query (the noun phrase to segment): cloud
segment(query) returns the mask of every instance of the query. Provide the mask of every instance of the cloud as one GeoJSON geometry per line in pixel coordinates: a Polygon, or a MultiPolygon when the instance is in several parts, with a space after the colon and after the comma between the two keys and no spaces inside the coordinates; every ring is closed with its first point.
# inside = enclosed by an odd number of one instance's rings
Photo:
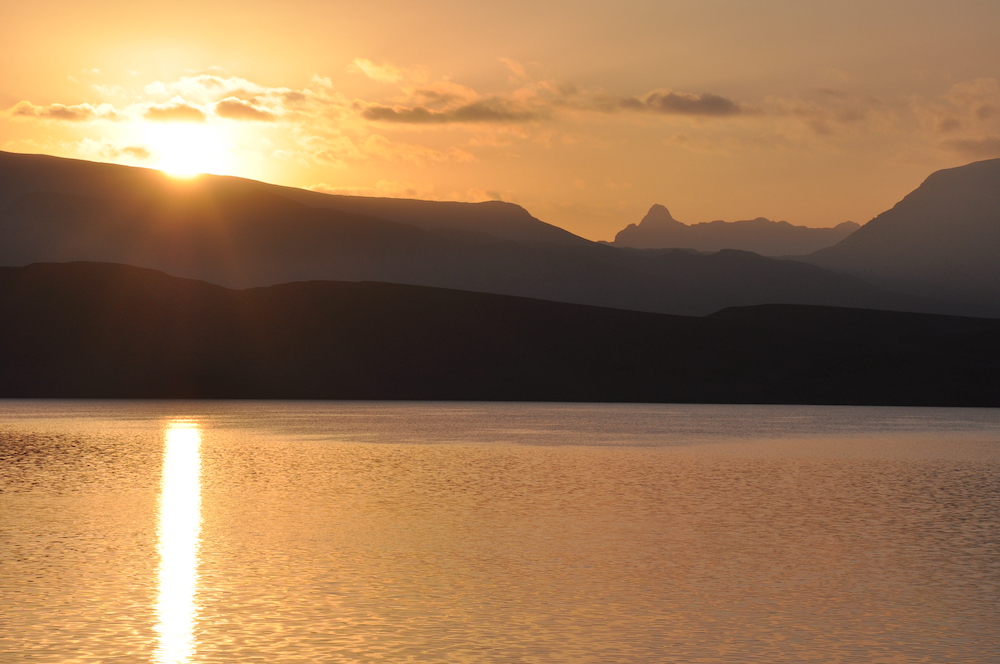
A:
{"type": "Polygon", "coordinates": [[[285,91],[284,89],[270,89],[242,78],[233,76],[225,77],[212,74],[200,74],[195,76],[187,76],[168,83],[155,81],[144,87],[147,94],[162,96],[175,96],[202,103],[206,103],[229,97],[245,98],[269,93],[285,91]]]}
{"type": "Polygon", "coordinates": [[[308,86],[301,89],[293,89],[285,87],[268,87],[237,76],[220,76],[208,72],[167,82],[155,81],[145,87],[146,94],[155,97],[171,97],[170,101],[160,101],[160,107],[182,104],[201,110],[203,114],[211,107],[217,116],[229,119],[247,121],[273,121],[281,119],[296,123],[320,119],[323,113],[318,111],[321,106],[324,112],[339,111],[349,108],[349,102],[333,90],[331,80],[314,75],[308,86]]]}
{"type": "Polygon", "coordinates": [[[512,75],[511,79],[515,81],[523,80],[527,80],[529,77],[524,66],[520,63],[510,58],[499,58],[499,61],[505,65],[510,71],[512,75]]]}
{"type": "Polygon", "coordinates": [[[930,102],[919,100],[914,102],[915,112],[931,118],[937,131],[943,133],[953,133],[961,129],[968,129],[979,134],[995,130],[994,120],[1000,116],[1000,85],[995,78],[965,81],[953,85],[946,95],[930,102]]]}
{"type": "Polygon", "coordinates": [[[47,106],[35,105],[28,101],[21,101],[9,110],[10,115],[16,117],[25,117],[72,122],[84,122],[94,120],[119,120],[123,117],[109,104],[102,104],[95,106],[88,103],[69,106],[61,104],[51,104],[47,106]]]}
{"type": "Polygon", "coordinates": [[[144,115],[146,119],[159,122],[206,122],[206,117],[204,112],[182,100],[175,100],[168,104],[160,105],[155,105],[148,108],[144,115]]]}
{"type": "Polygon", "coordinates": [[[952,86],[947,96],[950,102],[958,106],[974,106],[989,100],[996,100],[1000,92],[1000,84],[996,78],[980,78],[958,83],[952,86]]]}
{"type": "Polygon", "coordinates": [[[941,117],[936,124],[937,131],[944,133],[951,132],[959,129],[963,126],[962,122],[952,117],[941,117]]]}
{"type": "Polygon", "coordinates": [[[377,122],[409,124],[489,123],[514,123],[534,121],[542,117],[537,111],[515,107],[509,102],[499,97],[492,97],[448,109],[434,110],[422,105],[412,106],[389,106],[374,104],[364,106],[361,114],[366,119],[377,122]]]}
{"type": "Polygon", "coordinates": [[[117,148],[111,145],[104,145],[101,150],[101,155],[108,158],[129,157],[142,161],[150,159],[153,155],[150,150],[142,146],[127,146],[123,148],[117,148]]]}
{"type": "Polygon", "coordinates": [[[435,200],[433,193],[434,189],[433,185],[422,186],[407,182],[380,180],[372,187],[355,187],[333,186],[323,183],[305,187],[309,190],[334,195],[398,198],[418,198],[426,200],[435,200]]]}
{"type": "Polygon", "coordinates": [[[276,120],[276,116],[269,111],[259,108],[248,102],[235,98],[231,97],[218,102],[215,106],[215,114],[220,117],[236,120],[257,121],[266,121],[268,122],[276,120]]]}
{"type": "Polygon", "coordinates": [[[358,58],[353,60],[352,64],[348,67],[348,71],[354,73],[362,73],[371,79],[379,82],[388,83],[393,83],[402,80],[404,76],[403,70],[392,65],[385,63],[380,65],[376,64],[370,60],[358,58]]]}
{"type": "MultiPolygon", "coordinates": [[[[752,111],[731,99],[712,93],[694,94],[666,89],[659,89],[636,96],[616,96],[599,89],[585,89],[572,84],[546,80],[533,80],[521,63],[502,57],[500,61],[510,73],[508,81],[517,87],[509,92],[485,94],[446,79],[401,88],[402,95],[392,100],[356,100],[353,106],[362,118],[371,122],[411,125],[480,124],[519,124],[553,119],[559,114],[568,112],[611,113],[630,111],[674,115],[721,117],[745,114],[752,111]]],[[[404,70],[359,59],[351,66],[377,80],[397,82],[402,79],[404,70]]]]}
{"type": "Polygon", "coordinates": [[[500,192],[493,190],[485,190],[477,188],[471,188],[466,191],[464,198],[466,200],[474,202],[491,201],[503,201],[503,196],[500,192]]]}
{"type": "Polygon", "coordinates": [[[338,136],[322,138],[315,137],[311,140],[306,141],[312,149],[311,157],[317,161],[340,167],[346,167],[348,160],[357,159],[362,153],[348,136],[338,136]]]}
{"type": "Polygon", "coordinates": [[[147,84],[144,89],[147,94],[156,95],[168,95],[169,91],[164,83],[160,81],[154,81],[154,82],[147,84]]]}
{"type": "Polygon", "coordinates": [[[124,99],[130,96],[129,92],[123,87],[119,85],[92,84],[91,88],[104,98],[115,97],[124,99]]]}
{"type": "Polygon", "coordinates": [[[442,162],[446,161],[469,162],[476,161],[475,157],[469,152],[456,148],[452,148],[446,151],[441,151],[425,146],[391,141],[383,136],[375,134],[368,137],[364,144],[364,150],[367,154],[391,160],[408,161],[419,165],[428,162],[442,162]]]}
{"type": "Polygon", "coordinates": [[[89,160],[104,161],[124,161],[128,163],[144,162],[154,157],[153,152],[145,146],[125,143],[116,143],[103,138],[99,140],[84,137],[78,141],[61,143],[60,147],[65,151],[79,156],[89,160]]]}
{"type": "Polygon", "coordinates": [[[144,160],[149,158],[153,155],[147,148],[140,146],[128,146],[121,150],[122,154],[130,156],[134,158],[144,160]]]}
{"type": "Polygon", "coordinates": [[[1000,157],[1000,136],[994,135],[990,135],[985,137],[974,139],[951,139],[940,142],[939,146],[948,150],[956,152],[968,158],[976,159],[980,159],[1000,157]]]}
{"type": "Polygon", "coordinates": [[[706,93],[698,95],[668,90],[656,90],[639,97],[624,98],[619,104],[627,110],[650,111],[658,113],[705,116],[728,116],[740,114],[744,112],[741,106],[730,99],[710,93],[706,93]]]}
{"type": "Polygon", "coordinates": [[[794,124],[802,123],[814,137],[825,139],[859,137],[866,132],[876,131],[888,134],[897,132],[908,122],[913,122],[912,100],[883,98],[832,88],[817,88],[795,97],[772,97],[767,99],[759,115],[779,119],[790,118],[799,122],[784,127],[783,132],[793,131],[794,124]]]}
{"type": "Polygon", "coordinates": [[[439,81],[424,85],[406,89],[407,97],[406,103],[432,106],[453,105],[453,106],[469,104],[482,99],[482,96],[473,89],[450,81],[439,81]]]}

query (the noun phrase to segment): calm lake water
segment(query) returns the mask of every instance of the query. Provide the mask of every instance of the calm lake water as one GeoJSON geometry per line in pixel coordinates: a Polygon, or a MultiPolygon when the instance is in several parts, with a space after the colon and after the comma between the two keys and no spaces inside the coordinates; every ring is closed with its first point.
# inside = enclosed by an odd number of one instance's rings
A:
{"type": "Polygon", "coordinates": [[[1000,411],[829,407],[215,402],[0,402],[0,663],[23,662],[393,662],[797,662],[999,662],[1000,649],[1000,411]]]}

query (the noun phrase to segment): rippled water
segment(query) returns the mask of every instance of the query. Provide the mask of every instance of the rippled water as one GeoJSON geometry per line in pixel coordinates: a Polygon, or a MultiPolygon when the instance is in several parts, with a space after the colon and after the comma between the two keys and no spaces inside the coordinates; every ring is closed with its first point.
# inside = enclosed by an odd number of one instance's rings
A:
{"type": "Polygon", "coordinates": [[[710,406],[144,402],[7,402],[0,402],[0,662],[853,662],[998,662],[1000,655],[1000,412],[992,410],[710,406]]]}

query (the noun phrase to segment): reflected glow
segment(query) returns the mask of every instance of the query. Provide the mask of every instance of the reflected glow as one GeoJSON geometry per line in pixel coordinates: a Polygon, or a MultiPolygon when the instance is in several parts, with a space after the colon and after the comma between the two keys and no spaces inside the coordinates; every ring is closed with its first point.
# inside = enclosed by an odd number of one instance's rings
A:
{"type": "Polygon", "coordinates": [[[189,421],[173,421],[166,427],[161,487],[158,540],[160,559],[158,600],[157,605],[159,641],[155,661],[160,664],[184,664],[189,662],[194,650],[194,628],[196,616],[196,602],[198,555],[201,519],[200,510],[200,454],[201,432],[197,423],[189,421]]]}

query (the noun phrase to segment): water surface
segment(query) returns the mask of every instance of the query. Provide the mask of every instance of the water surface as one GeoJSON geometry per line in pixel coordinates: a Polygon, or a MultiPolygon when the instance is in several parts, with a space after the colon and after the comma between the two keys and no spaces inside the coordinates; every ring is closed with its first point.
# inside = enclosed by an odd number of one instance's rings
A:
{"type": "Polygon", "coordinates": [[[1000,655],[1000,412],[991,410],[730,406],[204,402],[0,402],[0,662],[997,662],[1000,655]]]}

